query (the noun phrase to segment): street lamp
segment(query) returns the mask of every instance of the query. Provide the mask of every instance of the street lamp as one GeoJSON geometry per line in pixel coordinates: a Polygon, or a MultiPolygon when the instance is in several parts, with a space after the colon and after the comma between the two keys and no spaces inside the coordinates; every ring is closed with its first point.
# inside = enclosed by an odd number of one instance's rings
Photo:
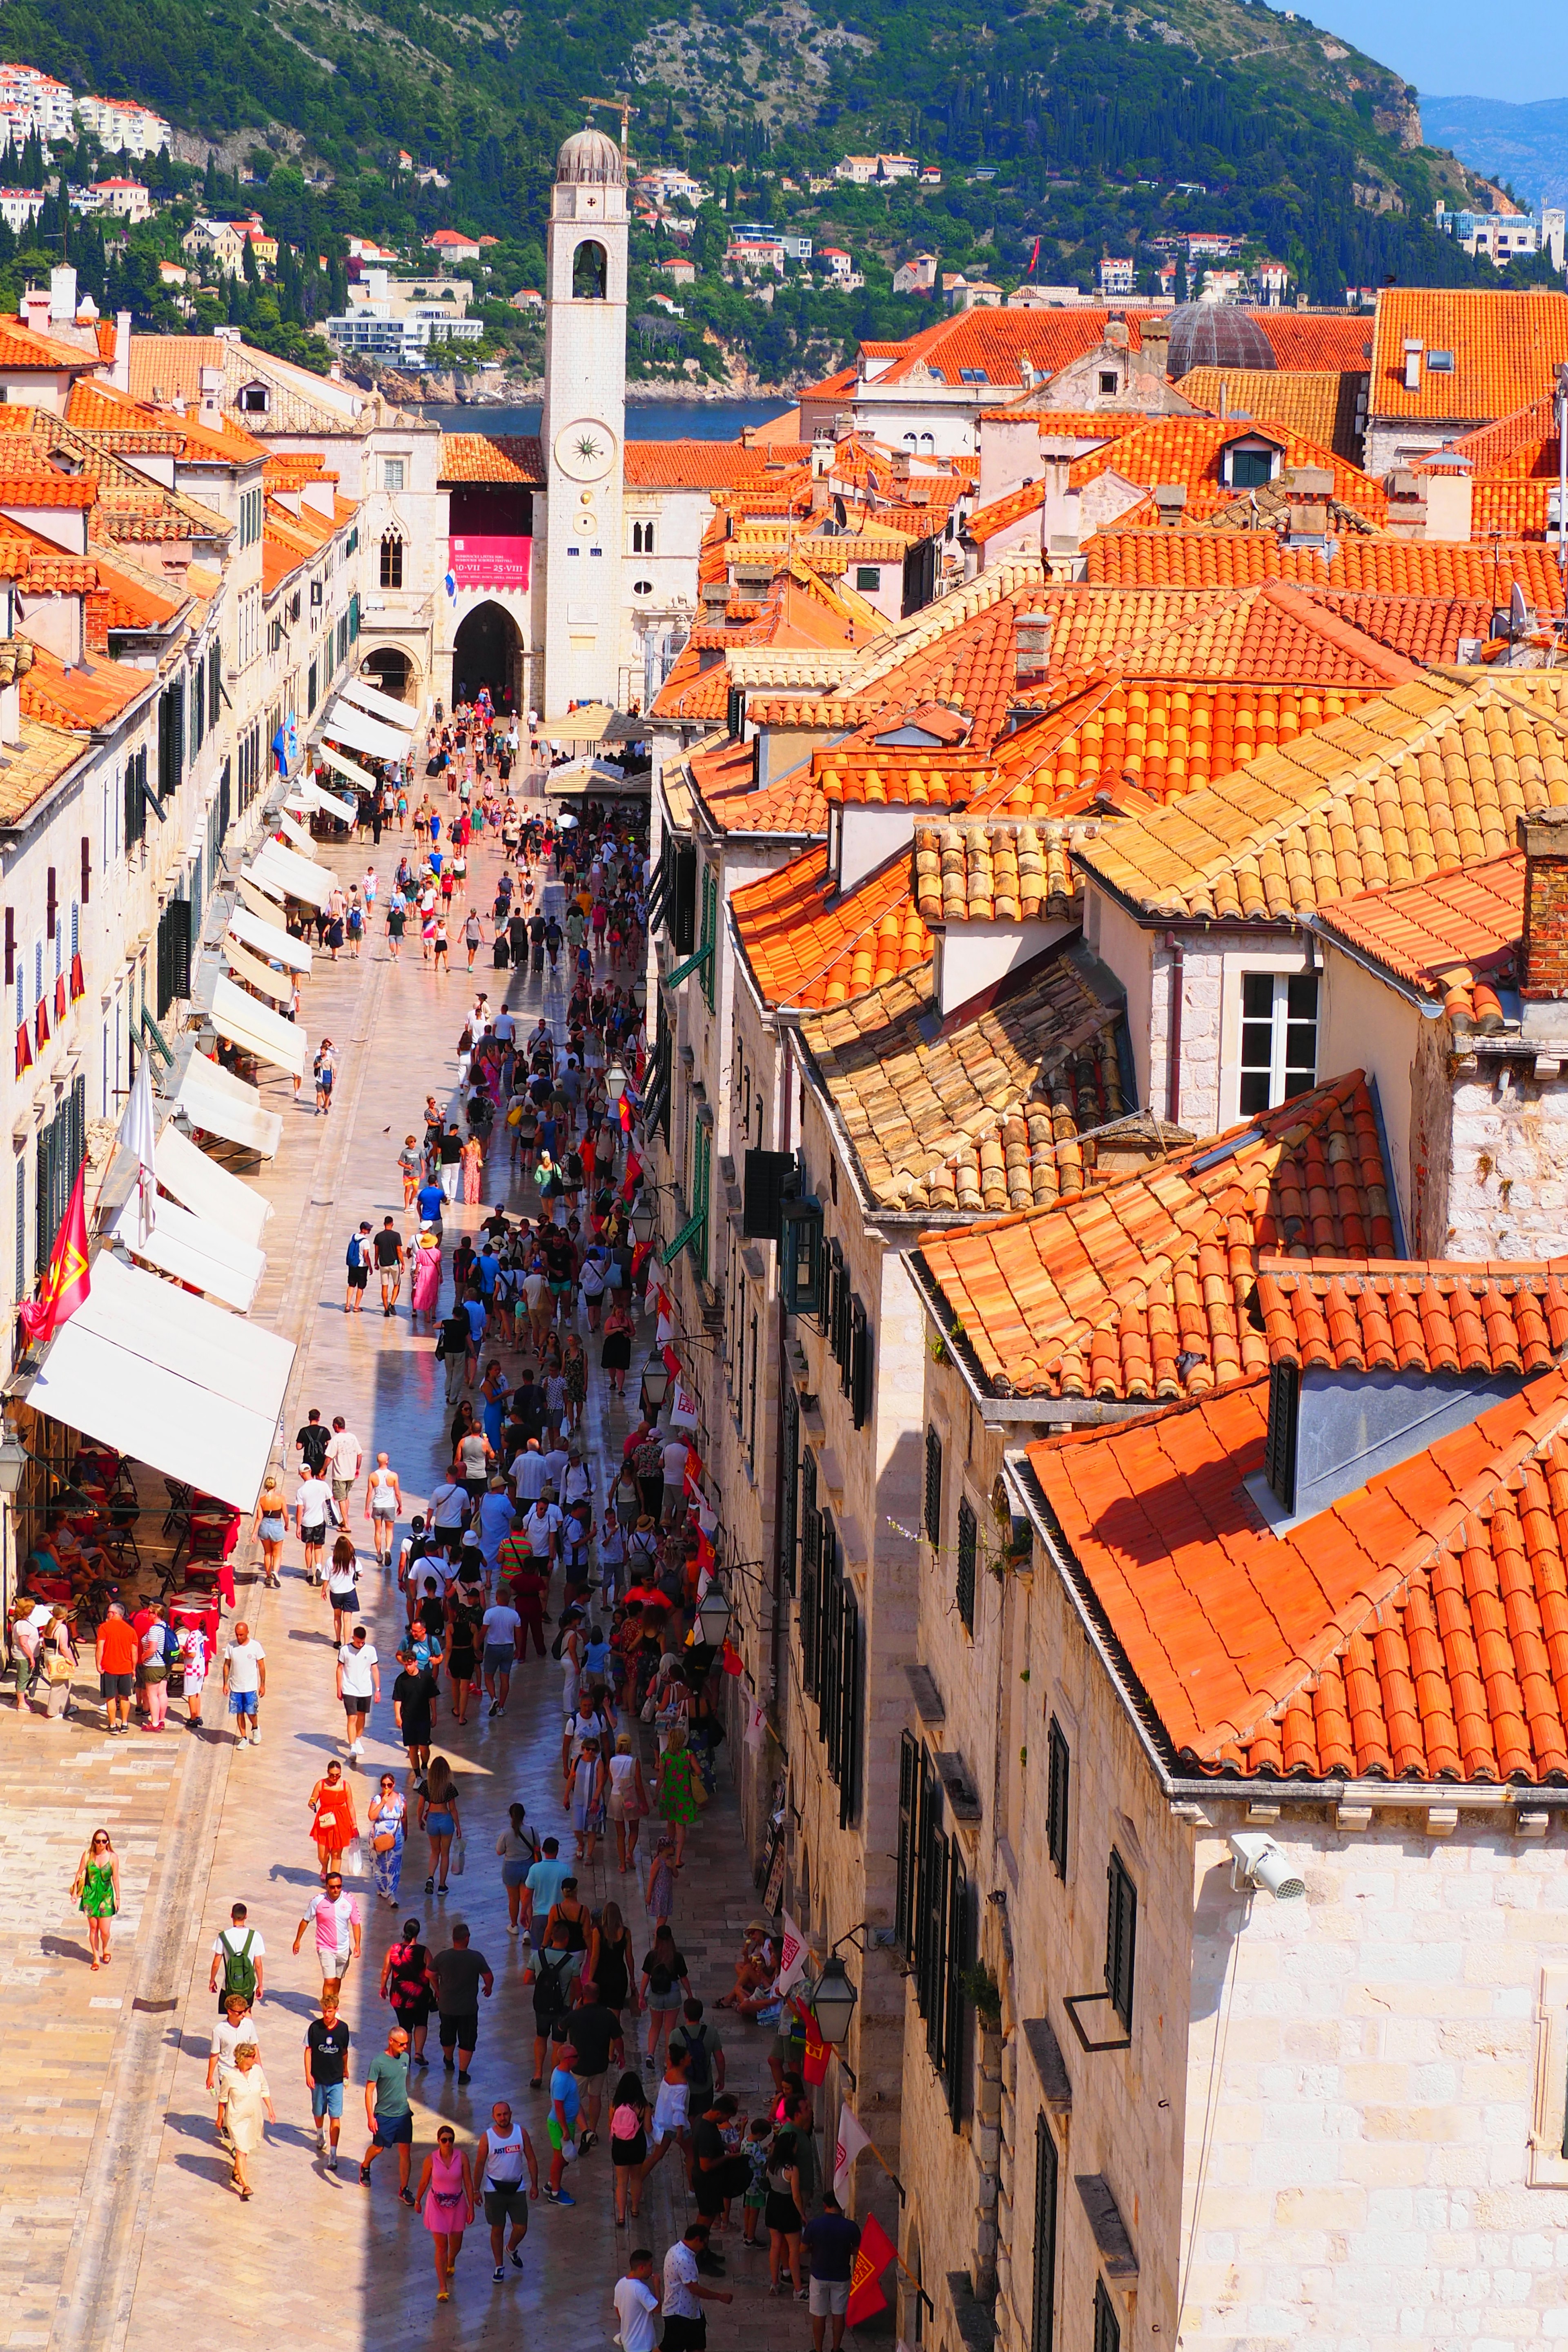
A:
{"type": "Polygon", "coordinates": [[[654,1209],[644,1200],[640,1200],[630,1213],[628,1223],[634,1241],[640,1244],[646,1244],[653,1240],[657,1222],[654,1209]]]}
{"type": "Polygon", "coordinates": [[[624,1066],[617,1061],[612,1063],[605,1074],[605,1084],[607,1102],[612,1106],[618,1105],[626,1090],[627,1076],[624,1066]]]}
{"type": "Polygon", "coordinates": [[[721,1647],[729,1633],[731,1616],[731,1604],[714,1580],[709,1585],[698,1607],[697,1619],[703,1642],[716,1649],[721,1647]]]}
{"type": "Polygon", "coordinates": [[[670,1377],[667,1369],[662,1363],[651,1361],[645,1367],[642,1376],[640,1395],[644,1414],[650,1419],[656,1419],[667,1398],[670,1377]]]}
{"type": "Polygon", "coordinates": [[[21,1489],[25,1476],[28,1457],[25,1445],[14,1429],[7,1424],[0,1448],[0,1496],[14,1497],[21,1489]]]}
{"type": "Polygon", "coordinates": [[[813,1994],[812,2008],[822,2040],[834,2048],[842,2048],[847,2042],[858,1997],[842,1958],[832,1953],[825,1961],[813,1994]]]}

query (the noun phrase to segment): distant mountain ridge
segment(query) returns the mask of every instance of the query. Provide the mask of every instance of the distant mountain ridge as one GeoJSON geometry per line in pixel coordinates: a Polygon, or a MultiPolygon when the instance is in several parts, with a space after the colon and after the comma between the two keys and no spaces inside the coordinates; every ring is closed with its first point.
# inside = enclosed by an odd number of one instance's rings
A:
{"type": "Polygon", "coordinates": [[[1471,96],[1429,96],[1423,93],[1419,104],[1426,138],[1430,146],[1449,148],[1469,168],[1507,182],[1529,205],[1568,205],[1568,99],[1552,99],[1524,104],[1471,96]]]}

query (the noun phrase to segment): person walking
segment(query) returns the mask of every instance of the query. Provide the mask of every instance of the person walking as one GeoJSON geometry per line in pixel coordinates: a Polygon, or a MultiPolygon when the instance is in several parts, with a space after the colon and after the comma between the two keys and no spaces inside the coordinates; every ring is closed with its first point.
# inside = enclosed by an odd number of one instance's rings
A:
{"type": "Polygon", "coordinates": [[[654,1808],[674,1833],[674,1861],[678,1869],[682,1864],[687,1835],[698,1814],[701,1780],[696,1759],[688,1748],[685,1726],[678,1721],[670,1727],[667,1747],[658,1760],[654,1808]]]}
{"type": "Polygon", "coordinates": [[[395,1528],[404,1507],[398,1475],[389,1467],[389,1455],[380,1451],[367,1476],[364,1516],[372,1524],[374,1556],[383,1568],[391,1566],[395,1528]]]}
{"type": "Polygon", "coordinates": [[[641,1968],[640,2001],[649,2019],[646,2059],[650,2068],[657,2061],[661,2041],[667,2041],[684,2000],[690,1997],[691,1990],[686,1963],[667,1922],[659,1924],[641,1968]]]}
{"type": "Polygon", "coordinates": [[[72,1896],[88,1922],[90,1970],[95,1973],[110,1963],[110,1923],[121,1906],[118,1862],[108,1830],[95,1831],[78,1865],[72,1886],[72,1896]]]}
{"type": "Polygon", "coordinates": [[[322,1987],[320,2016],[312,2020],[304,2037],[304,2074],[310,2097],[318,2152],[326,2154],[328,2170],[336,2173],[351,2034],[339,2014],[337,1986],[329,1984],[322,1987]]]}
{"type": "Polygon", "coordinates": [[[624,1874],[636,1868],[636,1848],[641,1819],[650,1809],[632,1733],[624,1730],[616,1735],[614,1751],[608,1759],[606,1809],[608,1820],[615,1826],[619,1873],[624,1874]]]}
{"type": "MultiPolygon", "coordinates": [[[[661,2294],[654,2283],[652,2249],[637,2247],[628,2256],[626,2272],[617,2283],[613,2298],[619,2323],[617,2340],[625,2352],[654,2352],[663,2332],[656,2324],[661,2310],[661,2294]]],[[[617,2226],[624,2226],[625,2215],[617,2215],[617,2226]]]]}
{"type": "Polygon", "coordinates": [[[96,1653],[100,1695],[105,1707],[107,1734],[113,1737],[128,1731],[131,1703],[135,1686],[140,1644],[119,1601],[112,1601],[96,1635],[96,1653]]]}
{"type": "Polygon", "coordinates": [[[706,2221],[694,2217],[665,2257],[663,2303],[665,2316],[663,2352],[705,2352],[707,2338],[706,2316],[701,2305],[707,2302],[733,2303],[733,2292],[704,2282],[700,2265],[708,2252],[710,2231],[706,2221]]]}
{"type": "Polygon", "coordinates": [[[347,1527],[353,1493],[363,1458],[363,1449],[357,1436],[348,1430],[344,1416],[334,1416],[326,1465],[332,1496],[334,1523],[341,1529],[347,1527]]]}
{"type": "Polygon", "coordinates": [[[639,2074],[628,2069],[621,2074],[611,2102],[610,2141],[616,2225],[626,2228],[629,2218],[638,2218],[649,2144],[647,2136],[652,2114],[639,2074]]]}
{"type": "Polygon", "coordinates": [[[139,1644],[139,1682],[147,1717],[142,1728],[149,1733],[161,1733],[164,1727],[167,1708],[168,1654],[172,1639],[162,1601],[152,1602],[139,1644]]]}
{"type": "Polygon", "coordinates": [[[378,1651],[369,1642],[366,1626],[356,1623],[349,1641],[339,1647],[336,1672],[337,1694],[343,1706],[348,1759],[357,1761],[362,1758],[372,1703],[379,1703],[381,1693],[378,1651]]]}
{"type": "Polygon", "coordinates": [[[428,1969],[429,1982],[437,2001],[439,2037],[445,2071],[453,2071],[455,2051],[458,2086],[468,2085],[478,2036],[479,1990],[488,2000],[493,1991],[494,1975],[484,1955],[471,1949],[469,1930],[465,1922],[453,1922],[451,1946],[431,1958],[428,1969]]]}
{"type": "Polygon", "coordinates": [[[232,1905],[230,1927],[219,1930],[213,1946],[209,1973],[209,1993],[216,1993],[220,2016],[232,1998],[240,1997],[247,2011],[259,2006],[264,1998],[265,1942],[260,1933],[247,1925],[247,1906],[241,1901],[232,1905]]]}
{"type": "Polygon", "coordinates": [[[333,1642],[341,1646],[349,1637],[350,1622],[358,1612],[357,1558],[352,1538],[341,1533],[334,1540],[331,1561],[327,1579],[327,1597],[333,1612],[333,1642]]]}
{"type": "Polygon", "coordinates": [[[312,1587],[321,1584],[328,1523],[331,1507],[331,1488],[319,1468],[309,1466],[297,1489],[295,1506],[297,1533],[303,1548],[305,1572],[312,1587]]]}
{"type": "Polygon", "coordinates": [[[372,1226],[367,1220],[362,1221],[356,1232],[350,1237],[345,1253],[346,1276],[344,1310],[345,1315],[356,1315],[362,1312],[369,1277],[369,1257],[372,1247],[372,1226]]]}
{"type": "MultiPolygon", "coordinates": [[[[383,1228],[374,1237],[374,1253],[379,1276],[384,1317],[394,1316],[399,1297],[406,1255],[403,1239],[391,1214],[384,1216],[383,1228]]],[[[405,1168],[405,1188],[406,1192],[410,1172],[405,1168]]],[[[406,1152],[414,1141],[411,1138],[405,1149],[406,1152]]]]}
{"type": "Polygon", "coordinates": [[[454,1839],[462,1833],[455,1779],[446,1759],[438,1755],[430,1759],[419,1804],[419,1823],[429,1841],[429,1867],[425,1892],[447,1892],[454,1839]]]}
{"type": "Polygon", "coordinates": [[[488,1714],[491,1718],[504,1715],[513,1665],[521,1662],[523,1620],[518,1609],[499,1599],[486,1609],[481,1622],[483,1685],[489,1704],[488,1714]]]}
{"type": "Polygon", "coordinates": [[[526,1825],[525,1808],[520,1801],[509,1806],[509,1827],[499,1834],[494,1850],[501,1862],[501,1881],[507,1895],[509,1910],[508,1933],[519,1932],[528,1873],[538,1857],[537,1841],[526,1825]]]}
{"type": "Polygon", "coordinates": [[[769,2231],[770,2261],[770,2295],[779,2296],[786,2291],[783,2283],[786,2273],[797,2301],[805,2299],[801,2269],[802,2195],[795,2132],[787,2127],[776,2133],[767,2160],[764,2221],[769,2231]]]}
{"type": "MultiPolygon", "coordinates": [[[[220,2111],[226,2104],[228,2083],[235,2070],[235,2053],[239,2042],[246,2040],[258,2046],[258,2032],[249,2007],[240,1994],[226,1995],[222,2011],[213,2032],[207,2063],[205,2089],[209,2096],[216,2095],[220,2111]]],[[[215,2134],[222,2146],[225,2135],[220,2126],[215,2134]]]]}
{"type": "Polygon", "coordinates": [[[395,1906],[398,1895],[406,1828],[406,1801],[396,1787],[394,1774],[384,1771],[380,1777],[378,1792],[366,1809],[375,1889],[378,1898],[395,1906]]]}
{"type": "Polygon", "coordinates": [[[371,2140],[359,2168],[360,2186],[369,2187],[372,2167],[386,2147],[396,2147],[400,2199],[412,2208],[416,2200],[410,2188],[413,2122],[408,2089],[409,2034],[396,2023],[389,2031],[384,2051],[372,2063],[363,2085],[366,2119],[371,2140]]]}
{"type": "Polygon", "coordinates": [[[502,2099],[492,2105],[489,2123],[477,2143],[473,2158],[473,2179],[483,2201],[494,2263],[492,2281],[499,2284],[505,2280],[505,2258],[509,2255],[514,2270],[522,2270],[521,2246],[528,2231],[530,2200],[536,2200],[541,2190],[536,2153],[525,2127],[515,2122],[510,2103],[502,2099]],[[526,2194],[522,2186],[525,2170],[530,2183],[526,2194]]]}
{"type": "Polygon", "coordinates": [[[433,1709],[438,1687],[435,1675],[417,1662],[414,1650],[406,1645],[397,1652],[399,1670],[392,1690],[395,1725],[403,1742],[409,1765],[412,1787],[417,1791],[425,1786],[429,1763],[433,1709]]]}
{"type": "Polygon", "coordinates": [[[261,1644],[252,1639],[247,1622],[239,1620],[233,1627],[233,1638],[225,1651],[222,1666],[222,1683],[229,1713],[234,1720],[237,1745],[261,1745],[258,1716],[259,1704],[266,1693],[266,1654],[261,1644]]]}
{"type": "Polygon", "coordinates": [[[356,1898],[343,1895],[342,1874],[335,1870],[328,1873],[322,1891],[310,1898],[298,1927],[291,1950],[297,1955],[308,1928],[313,1928],[318,1964],[322,1979],[333,1979],[341,1983],[353,1959],[361,1954],[362,1927],[356,1898]]]}
{"type": "Polygon", "coordinates": [[[405,2032],[410,2049],[410,2064],[424,2072],[429,2063],[424,2053],[432,2000],[428,1979],[429,1950],[420,1940],[420,1920],[410,1917],[404,1921],[401,1937],[389,1947],[380,1979],[379,1993],[393,2008],[395,2022],[405,2032]]]}
{"type": "Polygon", "coordinates": [[[278,2120],[266,2075],[260,2066],[256,2042],[245,2040],[236,2047],[235,2063],[219,2112],[219,2130],[226,2134],[231,2158],[231,2180],[244,2202],[251,2199],[254,2186],[247,2159],[262,2145],[264,2137],[263,2116],[276,2126],[278,2120]]]}
{"type": "Polygon", "coordinates": [[[334,1759],[311,1790],[308,1801],[313,1819],[312,1835],[317,1845],[321,1882],[325,1886],[331,1874],[341,1878],[341,1857],[358,1834],[352,1791],[342,1777],[342,1766],[334,1759]]]}
{"type": "Polygon", "coordinates": [[[468,2151],[457,2149],[455,2130],[445,2124],[437,2130],[436,2149],[426,2158],[415,2202],[432,2238],[439,2303],[450,2300],[449,2288],[467,2228],[473,2220],[475,2206],[473,2178],[468,2151]]]}
{"type": "Polygon", "coordinates": [[[825,2336],[829,2320],[832,2327],[832,2352],[841,2352],[853,2272],[862,2235],[860,2225],[844,2214],[837,2196],[830,2188],[822,2192],[819,2212],[805,2223],[800,2236],[810,2263],[809,2308],[814,2352],[824,2352],[825,2336]]]}
{"type": "Polygon", "coordinates": [[[282,1549],[287,1531],[288,1507],[285,1493],[276,1475],[269,1470],[260,1493],[253,1517],[251,1535],[261,1545],[264,1584],[270,1589],[279,1588],[282,1549]]]}

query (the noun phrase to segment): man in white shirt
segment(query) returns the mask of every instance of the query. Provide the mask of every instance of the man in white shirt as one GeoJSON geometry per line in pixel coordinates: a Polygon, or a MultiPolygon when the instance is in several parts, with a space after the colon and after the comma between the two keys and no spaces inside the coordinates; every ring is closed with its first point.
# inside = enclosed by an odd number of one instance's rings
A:
{"type": "Polygon", "coordinates": [[[521,1540],[528,1545],[532,1558],[553,1563],[559,1532],[563,1523],[563,1515],[558,1507],[542,1495],[517,1525],[515,1532],[521,1540]]]}
{"type": "Polygon", "coordinates": [[[327,1450],[327,1468],[339,1527],[347,1527],[353,1488],[357,1480],[363,1457],[363,1448],[357,1437],[347,1429],[343,1416],[334,1417],[332,1427],[333,1433],[327,1450]]]}
{"type": "Polygon", "coordinates": [[[220,2016],[229,1997],[240,1997],[247,2011],[263,2000],[265,1943],[260,1932],[248,1927],[247,1905],[238,1902],[232,1906],[230,1926],[220,1930],[213,1944],[208,1991],[216,1994],[220,2016]]]}
{"type": "Polygon", "coordinates": [[[355,1625],[349,1643],[339,1647],[337,1669],[337,1692],[344,1706],[348,1759],[356,1760],[361,1757],[372,1701],[380,1697],[378,1652],[368,1641],[366,1626],[355,1625]]]}
{"type": "Polygon", "coordinates": [[[341,1982],[353,1958],[359,1956],[362,1943],[362,1927],[357,1900],[343,1894],[341,1874],[335,1871],[329,1873],[323,1890],[311,1896],[297,1930],[292,1948],[297,1955],[308,1928],[313,1927],[318,1959],[323,1982],[334,1978],[341,1982]]]}
{"type": "Polygon", "coordinates": [[[631,2251],[626,2273],[615,2288],[614,2300],[620,2324],[619,2341],[625,2352],[653,2352],[657,2341],[653,2321],[660,2307],[660,2295],[652,2284],[653,2253],[649,2248],[640,2247],[631,2251]]]}
{"type": "Polygon", "coordinates": [[[707,2252],[710,2231],[708,2222],[693,2218],[681,2237],[668,2252],[664,2262],[663,2299],[666,2321],[663,2341],[664,2352],[705,2352],[706,2321],[701,2304],[709,2300],[730,2304],[733,2299],[731,2292],[705,2284],[700,2273],[700,2257],[707,2252]]]}
{"type": "Polygon", "coordinates": [[[580,1446],[574,1444],[570,1450],[559,1493],[559,1499],[564,1508],[590,1497],[594,1492],[592,1469],[583,1458],[580,1446]]]}
{"type": "Polygon", "coordinates": [[[429,1504],[432,1528],[439,1535],[456,1534],[460,1528],[469,1498],[464,1486],[448,1478],[440,1483],[430,1496],[429,1504]]]}
{"type": "Polygon", "coordinates": [[[512,1664],[521,1658],[521,1617],[514,1608],[497,1601],[486,1610],[482,1621],[482,1674],[485,1690],[489,1700],[489,1716],[497,1717],[503,1713],[509,1690],[512,1664]]]}
{"type": "Polygon", "coordinates": [[[296,1529],[303,1546],[307,1576],[312,1586],[321,1582],[328,1519],[332,1499],[332,1490],[324,1477],[311,1474],[302,1477],[296,1493],[296,1529]]]}
{"type": "Polygon", "coordinates": [[[544,1460],[536,1439],[531,1437],[514,1465],[514,1489],[520,1502],[531,1504],[542,1495],[546,1482],[544,1460]]]}
{"type": "Polygon", "coordinates": [[[493,1033],[497,1040],[504,1044],[514,1042],[516,1035],[516,1023],[512,1013],[503,1004],[493,1022],[493,1033]]]}
{"type": "Polygon", "coordinates": [[[260,1744],[258,1705],[266,1685],[265,1651],[260,1644],[250,1638],[248,1625],[241,1620],[234,1625],[232,1641],[225,1651],[222,1666],[222,1682],[239,1745],[260,1744]]]}
{"type": "Polygon", "coordinates": [[[664,1524],[671,1525],[686,1508],[685,1475],[690,1453],[684,1440],[676,1433],[668,1440],[661,1450],[664,1478],[662,1514],[664,1524]]]}
{"type": "Polygon", "coordinates": [[[562,1485],[569,1462],[568,1453],[557,1439],[543,1459],[545,1486],[551,1491],[556,1500],[560,1500],[562,1485]]]}

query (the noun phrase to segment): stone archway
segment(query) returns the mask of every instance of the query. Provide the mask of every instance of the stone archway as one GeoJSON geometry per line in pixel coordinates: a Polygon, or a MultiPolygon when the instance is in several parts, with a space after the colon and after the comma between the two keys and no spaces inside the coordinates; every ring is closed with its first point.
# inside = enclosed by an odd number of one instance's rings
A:
{"type": "Polygon", "coordinates": [[[522,708],[522,643],[521,632],[510,613],[492,600],[487,600],[468,612],[456,631],[452,660],[453,702],[472,701],[482,687],[488,687],[497,710],[517,711],[522,708]]]}
{"type": "Polygon", "coordinates": [[[400,647],[384,646],[368,654],[362,662],[361,675],[366,682],[393,699],[412,702],[417,697],[417,672],[412,657],[400,647]]]}

